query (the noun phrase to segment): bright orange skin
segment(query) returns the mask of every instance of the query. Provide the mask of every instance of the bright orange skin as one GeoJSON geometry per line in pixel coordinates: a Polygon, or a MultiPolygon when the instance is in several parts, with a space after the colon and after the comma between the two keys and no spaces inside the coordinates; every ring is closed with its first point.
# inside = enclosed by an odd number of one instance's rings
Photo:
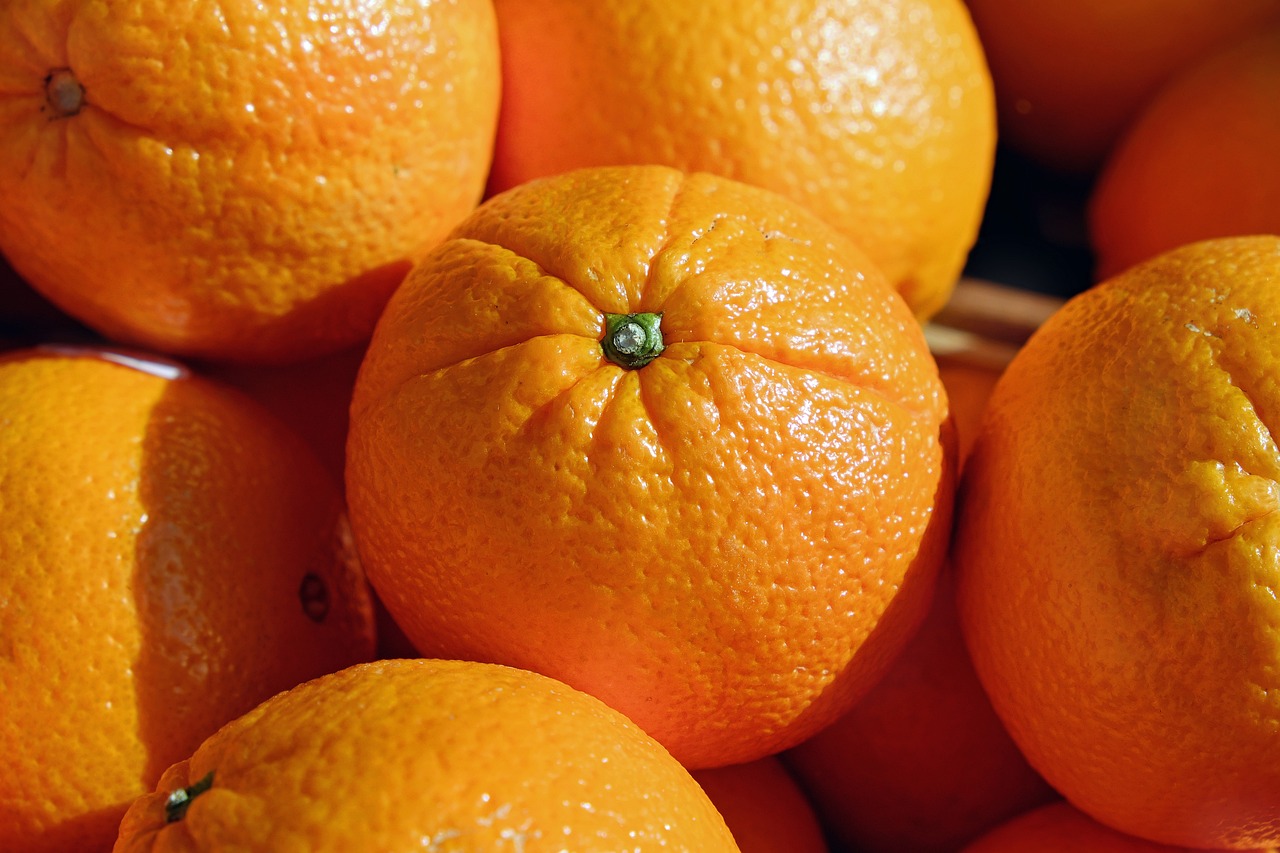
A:
{"type": "Polygon", "coordinates": [[[393,0],[371,4],[354,0],[283,0],[269,5],[243,0],[186,8],[157,0],[13,0],[0,7],[0,232],[0,249],[32,284],[70,313],[116,340],[170,353],[247,361],[284,361],[336,350],[367,338],[386,299],[414,260],[477,204],[489,166],[499,98],[496,24],[490,0],[393,0]],[[47,80],[62,68],[84,88],[80,111],[61,117],[49,98],[47,80]]]}
{"type": "Polygon", "coordinates": [[[953,548],[962,625],[976,670],[996,710],[1032,765],[1073,804],[1103,823],[1154,841],[1197,847],[1247,849],[1280,844],[1280,650],[1277,590],[1280,586],[1280,454],[1268,426],[1280,409],[1280,388],[1274,380],[1280,343],[1280,237],[1255,237],[1195,243],[1143,264],[1072,299],[1040,328],[1009,365],[992,394],[975,448],[966,463],[953,548]]]}
{"type": "Polygon", "coordinates": [[[128,803],[152,787],[163,771],[223,724],[274,693],[304,680],[371,657],[374,635],[367,590],[355,564],[338,490],[300,440],[246,398],[193,377],[168,379],[88,355],[78,357],[23,350],[0,359],[0,502],[4,518],[0,533],[0,746],[8,771],[0,776],[0,849],[29,851],[106,850],[128,803]],[[328,611],[319,622],[307,615],[299,595],[310,572],[328,589],[328,611]]]}
{"type": "Polygon", "coordinates": [[[738,850],[722,818],[691,776],[653,740],[618,713],[588,696],[537,674],[498,666],[454,661],[404,660],[368,663],[313,681],[272,699],[222,729],[164,775],[155,793],[138,799],[123,820],[114,853],[153,853],[321,851],[419,851],[544,850],[605,851],[667,849],[718,853],[738,850]],[[166,824],[165,802],[171,794],[213,772],[212,787],[192,800],[183,819],[166,824]]]}
{"type": "Polygon", "coordinates": [[[832,725],[783,755],[798,778],[834,837],[860,853],[951,853],[967,842],[1014,815],[1055,798],[1054,792],[1028,764],[993,711],[966,651],[956,611],[951,570],[944,570],[929,615],[889,671],[859,703],[832,725]]]}
{"type": "Polygon", "coordinates": [[[771,189],[805,206],[859,244],[922,318],[933,314],[946,302],[975,238],[989,188],[995,143],[995,97],[981,47],[962,0],[655,0],[592,2],[577,0],[496,0],[505,86],[490,187],[501,190],[530,179],[584,166],[658,163],[690,171],[706,171],[771,189]]]}
{"type": "Polygon", "coordinates": [[[992,831],[963,849],[962,853],[1085,853],[1197,853],[1192,848],[1168,846],[1121,833],[1096,822],[1067,803],[1055,803],[1023,814],[992,831]]]}
{"type": "Polygon", "coordinates": [[[486,203],[407,278],[378,325],[356,385],[348,450],[347,488],[354,529],[372,582],[406,634],[425,656],[485,659],[540,671],[598,696],[627,714],[691,768],[746,762],[797,743],[839,715],[878,678],[923,614],[949,526],[952,480],[946,398],[920,327],[900,298],[858,250],[805,211],[769,192],[705,174],[687,177],[663,166],[589,169],[524,185],[486,203]],[[604,313],[661,312],[666,351],[645,367],[627,371],[603,355],[604,313]]]}
{"type": "Polygon", "coordinates": [[[821,827],[810,803],[779,759],[770,756],[748,763],[693,771],[692,775],[709,797],[724,819],[742,853],[827,853],[828,849],[821,827]]]}
{"type": "Polygon", "coordinates": [[[1219,237],[1280,233],[1280,96],[1280,27],[1273,27],[1197,63],[1163,87],[1131,126],[1102,171],[1089,205],[1089,227],[1100,276],[1108,277],[1133,264],[1190,242],[1219,237]]]}
{"type": "MultiPolygon", "coordinates": [[[[1275,0],[1034,0],[967,0],[994,78],[1002,141],[1048,167],[1084,174],[1096,170],[1126,127],[1167,80],[1194,62],[1280,16],[1275,0]]],[[[1217,131],[1208,124],[1199,127],[1216,139],[1217,131]]]]}

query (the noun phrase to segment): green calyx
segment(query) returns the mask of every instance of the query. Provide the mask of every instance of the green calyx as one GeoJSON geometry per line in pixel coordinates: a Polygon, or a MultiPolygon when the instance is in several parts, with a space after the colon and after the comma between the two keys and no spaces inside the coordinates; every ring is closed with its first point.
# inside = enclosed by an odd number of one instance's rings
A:
{"type": "Polygon", "coordinates": [[[662,313],[606,314],[605,318],[606,324],[604,337],[601,342],[605,356],[611,361],[627,369],[635,369],[645,366],[665,349],[660,328],[662,313]]]}
{"type": "Polygon", "coordinates": [[[188,787],[179,789],[171,793],[166,802],[165,807],[166,823],[172,823],[182,819],[185,815],[192,801],[198,796],[212,788],[214,773],[211,771],[202,778],[188,787]]]}

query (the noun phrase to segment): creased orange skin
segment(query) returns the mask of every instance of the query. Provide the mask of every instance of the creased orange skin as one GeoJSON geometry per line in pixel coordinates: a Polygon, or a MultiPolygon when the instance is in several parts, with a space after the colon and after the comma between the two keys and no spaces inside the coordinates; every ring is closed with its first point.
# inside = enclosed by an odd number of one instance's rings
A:
{"type": "Polygon", "coordinates": [[[7,771],[0,775],[0,850],[34,853],[108,850],[127,804],[151,788],[167,766],[186,756],[215,729],[277,692],[374,655],[373,620],[367,587],[356,563],[338,489],[303,442],[245,397],[193,376],[171,379],[84,353],[23,350],[0,357],[0,644],[0,750],[7,771]],[[327,610],[308,616],[302,593],[305,585],[314,609],[321,589],[327,592],[327,610]]]}
{"type": "Polygon", "coordinates": [[[990,183],[996,139],[995,97],[981,44],[962,0],[634,0],[630,2],[581,2],[577,0],[495,0],[505,82],[490,187],[500,191],[530,179],[581,167],[630,164],[662,164],[690,172],[705,171],[770,189],[810,209],[859,245],[922,318],[935,314],[948,299],[977,233],[990,183]]]}
{"type": "Polygon", "coordinates": [[[477,663],[417,659],[378,662],[355,666],[278,695],[222,729],[166,773],[155,792],[136,800],[123,820],[114,853],[265,853],[373,851],[581,851],[587,853],[665,849],[730,853],[738,850],[722,818],[689,773],[654,741],[619,714],[593,698],[534,673],[477,663]],[[182,820],[166,822],[165,802],[173,791],[189,786],[213,772],[212,788],[194,798],[182,820]]]}
{"type": "Polygon", "coordinates": [[[544,672],[603,699],[629,716],[690,767],[744,762],[786,748],[833,719],[879,676],[924,613],[949,522],[952,481],[946,398],[919,325],[903,302],[859,251],[805,211],[766,191],[705,174],[687,177],[663,166],[584,170],[524,185],[486,203],[410,275],[380,321],[354,389],[346,485],[357,542],[376,590],[423,655],[491,660],[544,672]],[[605,313],[661,312],[666,351],[645,367],[629,371],[607,360],[601,348],[605,313]]]}
{"type": "Polygon", "coordinates": [[[155,0],[12,0],[0,7],[0,247],[24,278],[67,312],[117,341],[179,355],[254,362],[295,360],[337,350],[367,338],[383,305],[410,265],[473,208],[481,196],[492,153],[499,98],[497,26],[490,0],[396,0],[374,3],[341,0],[176,4],[155,0]],[[65,68],[84,89],[80,111],[60,117],[47,94],[48,77],[65,68]]]}
{"type": "Polygon", "coordinates": [[[962,625],[976,670],[995,708],[1031,764],[1074,805],[1106,825],[1162,843],[1195,847],[1249,849],[1280,844],[1280,513],[1280,456],[1272,429],[1280,409],[1275,358],[1280,349],[1280,237],[1260,236],[1193,243],[1135,267],[1069,301],[1027,342],[996,384],[972,453],[966,461],[954,545],[962,625]]]}

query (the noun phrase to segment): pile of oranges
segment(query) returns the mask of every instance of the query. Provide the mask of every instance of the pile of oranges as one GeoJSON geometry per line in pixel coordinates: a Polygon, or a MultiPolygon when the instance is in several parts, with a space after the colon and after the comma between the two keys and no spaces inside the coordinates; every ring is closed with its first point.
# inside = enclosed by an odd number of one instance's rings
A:
{"type": "Polygon", "coordinates": [[[403,0],[172,3],[12,0],[0,7],[0,749],[0,850],[44,851],[880,851],[1273,850],[1280,846],[1280,451],[1272,426],[1280,412],[1280,8],[1268,0],[1147,2],[974,0],[403,0]],[[943,352],[934,333],[963,292],[972,248],[991,239],[988,200],[1003,158],[1088,189],[1074,220],[1093,267],[1037,325],[986,360],[943,352]]]}

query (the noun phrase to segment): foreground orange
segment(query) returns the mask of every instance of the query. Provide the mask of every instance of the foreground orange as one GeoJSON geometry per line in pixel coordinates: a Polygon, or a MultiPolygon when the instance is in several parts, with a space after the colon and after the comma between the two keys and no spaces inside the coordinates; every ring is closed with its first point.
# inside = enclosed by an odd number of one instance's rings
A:
{"type": "Polygon", "coordinates": [[[222,729],[164,775],[155,793],[139,798],[122,822],[115,853],[164,851],[270,853],[281,851],[553,850],[598,851],[669,849],[718,853],[737,850],[725,823],[696,782],[667,752],[625,718],[589,696],[533,673],[493,665],[421,659],[377,662],[351,668],[282,693],[222,729]]]}
{"type": "Polygon", "coordinates": [[[962,0],[638,0],[497,0],[504,88],[492,180],[493,189],[505,189],[526,180],[584,166],[659,163],[691,171],[707,171],[774,190],[811,209],[862,247],[921,317],[933,314],[946,302],[977,233],[990,182],[995,142],[995,99],[981,46],[962,0]]]}
{"type": "Polygon", "coordinates": [[[5,522],[0,527],[0,749],[9,771],[0,776],[0,849],[27,851],[101,850],[109,846],[126,805],[218,727],[278,691],[373,655],[373,627],[368,595],[353,558],[338,491],[307,447],[250,400],[194,377],[166,378],[172,366],[147,361],[141,370],[122,358],[23,350],[0,359],[0,500],[5,522]]]}
{"type": "Polygon", "coordinates": [[[1280,28],[1278,24],[1199,61],[1168,82],[1136,118],[1101,171],[1089,204],[1089,229],[1100,277],[1111,276],[1131,265],[1189,242],[1212,238],[1258,234],[1280,234],[1280,104],[1280,28]]]}
{"type": "Polygon", "coordinates": [[[385,300],[415,258],[473,208],[484,189],[498,109],[498,45],[490,0],[399,0],[371,3],[354,0],[229,0],[212,5],[177,5],[159,0],[100,3],[83,0],[11,0],[0,7],[0,248],[24,277],[67,312],[116,340],[172,353],[249,361],[293,359],[339,349],[367,337],[385,300]]]}
{"type": "Polygon", "coordinates": [[[920,327],[906,305],[860,252],[806,211],[774,194],[724,179],[654,166],[588,169],[524,185],[487,202],[409,276],[382,316],[356,382],[348,447],[347,490],[358,545],[375,586],[398,623],[423,655],[489,660],[541,671],[602,698],[631,717],[690,767],[746,762],[794,744],[836,717],[877,679],[923,616],[949,525],[952,484],[946,397],[920,327]]]}
{"type": "Polygon", "coordinates": [[[1280,638],[1280,548],[1280,457],[1271,428],[1280,409],[1280,324],[1280,237],[1269,236],[1194,243],[1147,262],[1070,300],[1023,346],[994,389],[973,451],[966,463],[954,548],[962,623],[973,662],[998,714],[1035,768],[1072,803],[1104,824],[1166,844],[1244,849],[1280,844],[1280,638]]]}

